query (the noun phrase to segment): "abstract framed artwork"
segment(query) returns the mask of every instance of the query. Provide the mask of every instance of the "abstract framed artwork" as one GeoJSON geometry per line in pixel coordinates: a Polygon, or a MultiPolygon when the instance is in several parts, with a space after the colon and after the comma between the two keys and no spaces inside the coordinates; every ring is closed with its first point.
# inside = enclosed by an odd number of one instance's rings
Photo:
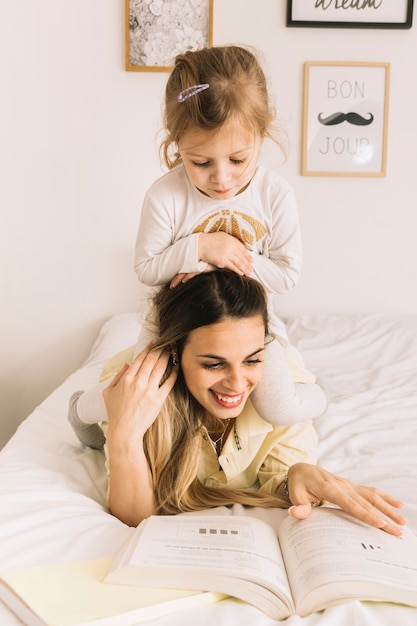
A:
{"type": "Polygon", "coordinates": [[[320,176],[385,176],[386,169],[390,63],[366,62],[313,61],[304,63],[304,91],[302,156],[301,175],[320,176]]]}
{"type": "Polygon", "coordinates": [[[396,29],[408,29],[412,27],[413,0],[287,0],[287,26],[292,27],[349,28],[373,28],[396,29]]]}
{"type": "Polygon", "coordinates": [[[125,0],[125,67],[127,71],[169,71],[172,67],[175,56],[188,50],[194,50],[212,45],[213,4],[213,0],[125,0]]]}

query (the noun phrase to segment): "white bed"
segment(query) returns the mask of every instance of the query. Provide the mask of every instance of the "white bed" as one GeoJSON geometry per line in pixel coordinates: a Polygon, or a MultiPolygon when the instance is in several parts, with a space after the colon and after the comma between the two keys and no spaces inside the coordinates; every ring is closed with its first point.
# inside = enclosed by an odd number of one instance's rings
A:
{"type": "MultiPolygon", "coordinates": [[[[328,410],[316,423],[320,441],[320,463],[326,468],[363,484],[374,484],[405,501],[404,513],[412,530],[417,533],[417,317],[313,315],[289,318],[288,331],[292,341],[302,352],[309,368],[316,373],[328,396],[328,410]]],[[[2,569],[45,563],[55,563],[98,558],[115,554],[132,530],[110,515],[105,507],[105,473],[102,453],[84,448],[79,444],[67,422],[68,400],[73,391],[87,388],[95,383],[105,360],[134,342],[140,327],[135,313],[116,315],[105,323],[86,362],[44,401],[24,422],[0,454],[0,561],[2,569]]],[[[350,602],[304,618],[294,616],[285,621],[291,626],[416,626],[417,609],[397,605],[350,602]]],[[[232,626],[265,626],[277,623],[244,602],[228,599],[223,602],[158,619],[151,624],[161,626],[232,626]]],[[[238,506],[220,510],[226,514],[258,514],[276,524],[286,513],[282,511],[246,511],[238,506]]],[[[21,624],[4,606],[0,605],[0,625],[5,626],[21,624]]]]}

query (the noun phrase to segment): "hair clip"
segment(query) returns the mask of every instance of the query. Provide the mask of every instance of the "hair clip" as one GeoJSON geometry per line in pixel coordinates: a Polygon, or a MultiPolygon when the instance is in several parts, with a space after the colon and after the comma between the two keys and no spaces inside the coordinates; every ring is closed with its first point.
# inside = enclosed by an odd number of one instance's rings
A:
{"type": "Polygon", "coordinates": [[[199,84],[188,87],[184,89],[179,93],[178,98],[178,103],[182,103],[189,98],[209,88],[209,84],[207,83],[202,83],[204,84],[199,84]]]}

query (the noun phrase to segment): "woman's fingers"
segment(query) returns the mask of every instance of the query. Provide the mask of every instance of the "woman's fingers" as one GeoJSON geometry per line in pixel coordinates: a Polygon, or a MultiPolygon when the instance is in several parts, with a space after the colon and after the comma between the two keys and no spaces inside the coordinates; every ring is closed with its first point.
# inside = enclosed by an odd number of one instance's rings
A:
{"type": "Polygon", "coordinates": [[[404,518],[395,510],[403,506],[399,500],[373,487],[359,486],[341,477],[332,474],[317,466],[299,463],[291,467],[289,473],[289,492],[291,501],[294,506],[288,512],[297,519],[304,519],[309,516],[312,504],[318,501],[327,501],[338,506],[346,512],[370,525],[395,535],[402,535],[399,526],[406,524],[404,518]]]}
{"type": "Polygon", "coordinates": [[[159,383],[168,363],[170,352],[167,348],[152,349],[155,344],[155,340],[151,340],[145,347],[136,357],[129,367],[127,363],[118,374],[114,378],[111,384],[114,386],[119,384],[124,379],[127,383],[135,381],[139,378],[146,385],[159,376],[158,383],[159,383]]]}
{"type": "Polygon", "coordinates": [[[295,518],[300,520],[305,519],[310,515],[311,511],[312,508],[310,504],[303,504],[299,505],[295,505],[291,506],[288,510],[288,513],[295,518]]]}
{"type": "Polygon", "coordinates": [[[153,339],[141,350],[132,362],[130,367],[132,374],[136,376],[142,368],[145,362],[148,361],[148,366],[150,362],[154,363],[156,356],[164,349],[154,350],[152,349],[155,344],[156,339],[153,339]]]}
{"type": "Polygon", "coordinates": [[[129,445],[134,441],[140,441],[158,416],[169,393],[174,385],[178,372],[178,365],[173,366],[164,380],[171,352],[169,348],[152,349],[155,344],[152,342],[139,354],[130,366],[125,366],[114,378],[108,387],[102,391],[107,411],[109,425],[107,435],[112,437],[113,442],[124,442],[123,445],[129,445]]]}
{"type": "Polygon", "coordinates": [[[122,368],[114,377],[110,382],[107,388],[111,388],[116,386],[123,377],[125,373],[128,369],[129,365],[126,363],[122,368]]]}
{"type": "Polygon", "coordinates": [[[116,386],[124,377],[127,372],[133,373],[137,373],[147,355],[150,351],[156,340],[152,340],[145,347],[135,358],[130,365],[127,362],[123,367],[114,377],[111,381],[108,387],[116,386]]]}
{"type": "MultiPolygon", "coordinates": [[[[382,516],[379,511],[373,512],[367,510],[367,508],[358,504],[354,506],[350,506],[343,503],[339,505],[341,509],[371,526],[382,530],[396,536],[401,536],[401,531],[398,525],[405,525],[405,520],[400,516],[395,516],[395,524],[382,516]]],[[[308,518],[313,508],[311,504],[300,504],[291,506],[288,510],[288,513],[296,519],[303,520],[308,518]]],[[[386,516],[393,519],[392,511],[387,511],[386,516]]]]}
{"type": "Polygon", "coordinates": [[[355,490],[354,495],[345,508],[346,511],[370,525],[395,535],[400,536],[402,531],[398,527],[406,523],[403,517],[395,510],[402,506],[401,502],[384,493],[372,487],[353,486],[355,490]]]}

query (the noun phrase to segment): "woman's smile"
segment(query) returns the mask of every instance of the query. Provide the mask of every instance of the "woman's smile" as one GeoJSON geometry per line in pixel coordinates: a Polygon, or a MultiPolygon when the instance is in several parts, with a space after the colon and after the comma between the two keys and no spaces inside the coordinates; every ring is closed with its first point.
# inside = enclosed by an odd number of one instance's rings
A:
{"type": "Polygon", "coordinates": [[[244,397],[243,393],[231,395],[216,392],[215,390],[210,390],[213,395],[214,399],[218,402],[220,406],[223,406],[229,408],[234,408],[240,405],[244,397]]]}

